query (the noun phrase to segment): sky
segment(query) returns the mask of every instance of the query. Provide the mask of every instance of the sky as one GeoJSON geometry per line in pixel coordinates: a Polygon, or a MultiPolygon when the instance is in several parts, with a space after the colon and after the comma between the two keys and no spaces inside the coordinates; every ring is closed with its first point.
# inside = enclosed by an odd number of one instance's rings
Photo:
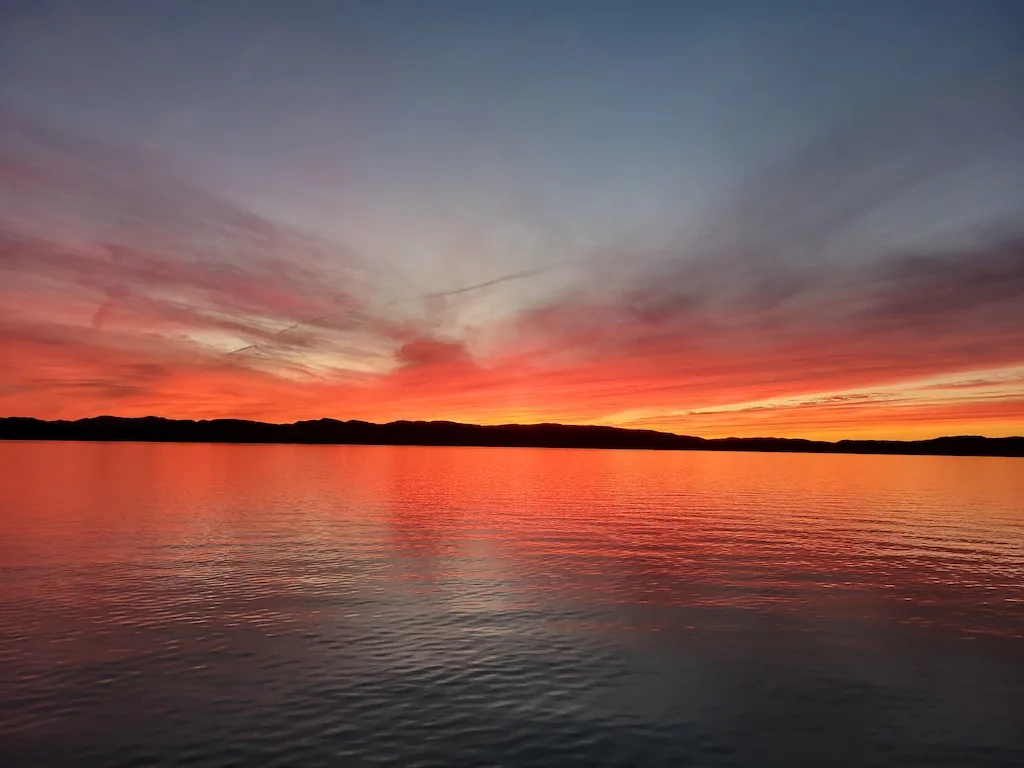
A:
{"type": "Polygon", "coordinates": [[[413,1],[0,0],[0,415],[69,419],[100,415],[260,419],[441,419],[493,424],[551,422],[649,428],[706,436],[926,438],[945,434],[1024,435],[1024,6],[1014,0],[616,2],[449,0],[413,1]]]}

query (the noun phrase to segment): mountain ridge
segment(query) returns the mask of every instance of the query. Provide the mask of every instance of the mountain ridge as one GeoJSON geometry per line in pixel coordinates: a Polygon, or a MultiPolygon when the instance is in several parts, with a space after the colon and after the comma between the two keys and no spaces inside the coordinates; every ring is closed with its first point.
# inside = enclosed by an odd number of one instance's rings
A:
{"type": "Polygon", "coordinates": [[[281,424],[238,419],[185,420],[154,416],[138,417],[97,416],[74,420],[45,420],[29,417],[0,417],[0,440],[227,443],[396,445],[664,450],[685,450],[906,455],[946,455],[1024,457],[1024,436],[994,438],[972,435],[948,436],[915,441],[845,439],[834,442],[798,438],[758,437],[704,438],[646,429],[629,429],[602,425],[522,424],[481,425],[447,421],[416,421],[402,420],[380,424],[358,420],[317,419],[281,424]]]}

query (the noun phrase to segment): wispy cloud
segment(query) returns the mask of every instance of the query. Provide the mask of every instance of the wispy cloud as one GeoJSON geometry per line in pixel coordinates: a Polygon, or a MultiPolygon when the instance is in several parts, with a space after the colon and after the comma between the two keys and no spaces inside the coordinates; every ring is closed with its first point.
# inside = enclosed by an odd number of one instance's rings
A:
{"type": "Polygon", "coordinates": [[[422,290],[340,246],[251,213],[194,186],[151,159],[87,141],[6,111],[0,113],[0,338],[0,408],[7,413],[67,417],[107,412],[180,416],[226,415],[285,420],[323,416],[622,423],[708,434],[924,431],[968,424],[999,432],[1022,430],[1020,378],[972,374],[1024,365],[1024,233],[1019,228],[1024,200],[982,187],[954,221],[917,219],[967,176],[983,145],[996,146],[1024,122],[1012,104],[998,120],[980,119],[968,93],[948,102],[921,100],[859,113],[777,164],[755,172],[705,215],[698,231],[623,240],[591,254],[567,253],[541,267],[521,269],[445,290],[422,290]],[[459,324],[466,308],[503,284],[540,280],[559,268],[579,277],[564,289],[491,320],[459,324]],[[948,383],[914,384],[939,375],[948,383]]]}

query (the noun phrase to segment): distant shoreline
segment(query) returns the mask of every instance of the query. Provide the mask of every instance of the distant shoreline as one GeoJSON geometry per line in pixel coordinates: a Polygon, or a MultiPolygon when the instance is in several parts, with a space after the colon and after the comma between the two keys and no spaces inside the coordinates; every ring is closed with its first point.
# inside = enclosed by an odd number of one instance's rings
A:
{"type": "Polygon", "coordinates": [[[0,418],[0,440],[278,444],[332,444],[609,449],[728,451],[806,453],[1024,457],[1024,436],[996,438],[977,436],[954,436],[915,441],[865,440],[818,441],[795,438],[705,438],[648,430],[551,424],[489,426],[439,421],[397,421],[384,424],[326,419],[279,424],[230,419],[194,421],[152,417],[130,418],[103,416],[72,421],[50,421],[20,417],[0,418]]]}

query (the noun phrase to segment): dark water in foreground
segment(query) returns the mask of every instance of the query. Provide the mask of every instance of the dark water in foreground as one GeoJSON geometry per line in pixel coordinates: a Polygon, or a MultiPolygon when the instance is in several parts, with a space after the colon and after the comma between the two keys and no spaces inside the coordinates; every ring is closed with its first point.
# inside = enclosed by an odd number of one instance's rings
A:
{"type": "Polygon", "coordinates": [[[1024,461],[1015,459],[571,451],[507,449],[0,443],[0,765],[239,765],[1024,766],[1024,461]]]}

